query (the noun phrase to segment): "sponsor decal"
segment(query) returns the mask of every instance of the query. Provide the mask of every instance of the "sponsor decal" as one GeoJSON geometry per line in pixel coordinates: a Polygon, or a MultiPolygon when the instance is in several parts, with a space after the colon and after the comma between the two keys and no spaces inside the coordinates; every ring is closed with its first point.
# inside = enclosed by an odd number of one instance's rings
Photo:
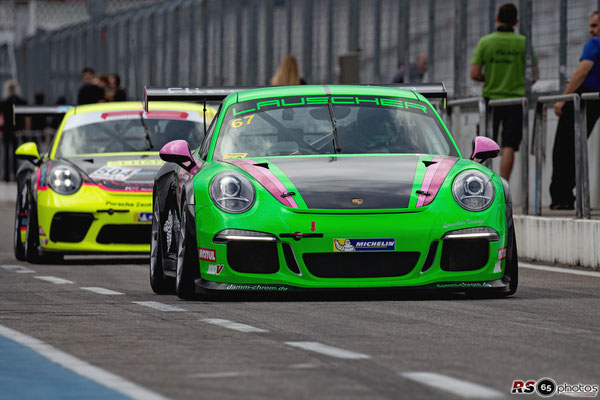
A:
{"type": "Polygon", "coordinates": [[[265,285],[245,285],[231,284],[226,286],[226,290],[241,290],[264,291],[285,291],[289,288],[285,286],[265,285]]]}
{"type": "Polygon", "coordinates": [[[152,208],[152,204],[151,202],[129,201],[121,202],[111,201],[109,200],[105,202],[106,206],[113,207],[119,207],[128,208],[135,207],[148,208],[152,208]]]}
{"type": "Polygon", "coordinates": [[[39,227],[39,236],[41,236],[45,237],[46,235],[45,231],[44,230],[40,225],[39,227]]]}
{"type": "Polygon", "coordinates": [[[485,282],[457,282],[453,283],[440,283],[436,284],[437,289],[438,288],[484,288],[491,287],[493,286],[489,283],[485,282]]]}
{"type": "Polygon", "coordinates": [[[483,224],[484,220],[475,220],[467,219],[464,221],[458,221],[450,223],[449,222],[445,222],[443,226],[444,228],[460,226],[466,225],[479,224],[483,224]]]}
{"type": "Polygon", "coordinates": [[[311,225],[310,229],[313,233],[316,229],[316,223],[315,221],[311,221],[311,225]]]}
{"type": "Polygon", "coordinates": [[[353,204],[357,205],[361,205],[363,203],[363,199],[359,198],[353,198],[352,201],[353,204]]]}
{"type": "Polygon", "coordinates": [[[207,274],[216,275],[220,275],[224,267],[224,265],[222,264],[214,265],[216,264],[210,264],[208,265],[207,274]]]}
{"type": "Polygon", "coordinates": [[[497,263],[496,261],[494,268],[493,273],[498,273],[502,272],[502,264],[499,260],[497,263]]]}
{"type": "Polygon", "coordinates": [[[150,212],[139,212],[134,214],[134,221],[137,222],[145,223],[148,222],[152,222],[152,213],[150,212]]]}
{"type": "Polygon", "coordinates": [[[333,239],[333,252],[340,252],[363,251],[375,251],[388,250],[392,251],[395,250],[395,239],[391,238],[383,239],[351,239],[345,238],[337,239],[333,239]]]}
{"type": "Polygon", "coordinates": [[[41,238],[40,241],[41,244],[45,246],[47,246],[49,243],[49,239],[47,238],[41,238]]]}
{"type": "Polygon", "coordinates": [[[244,158],[246,157],[248,153],[228,153],[224,155],[223,159],[237,159],[244,158]]]}
{"type": "Polygon", "coordinates": [[[108,166],[113,166],[117,167],[122,166],[162,166],[165,162],[160,159],[143,159],[141,160],[121,160],[109,161],[105,164],[108,166]]]}
{"type": "Polygon", "coordinates": [[[513,380],[511,391],[511,394],[532,394],[536,393],[542,397],[549,397],[555,395],[565,395],[571,397],[584,397],[588,398],[597,396],[600,387],[596,384],[570,384],[568,383],[556,384],[555,380],[546,377],[536,380],[532,379],[528,379],[513,380]]]}
{"type": "Polygon", "coordinates": [[[500,248],[498,252],[498,261],[501,261],[505,259],[506,257],[507,247],[502,247],[504,248],[500,248]]]}
{"type": "Polygon", "coordinates": [[[103,180],[124,181],[134,174],[140,170],[137,168],[129,168],[109,166],[107,165],[96,170],[90,174],[90,178],[98,180],[103,180]]]}
{"type": "Polygon", "coordinates": [[[199,257],[200,260],[212,262],[216,261],[216,251],[212,249],[208,249],[199,247],[198,249],[199,257]]]}
{"type": "Polygon", "coordinates": [[[262,111],[266,109],[318,105],[326,105],[331,102],[334,105],[338,104],[343,105],[364,105],[374,107],[389,107],[431,116],[425,104],[419,102],[407,101],[403,99],[365,96],[313,96],[307,97],[299,96],[297,97],[275,98],[267,100],[263,99],[254,101],[247,101],[242,103],[242,109],[239,108],[239,104],[231,108],[233,116],[262,111]]]}

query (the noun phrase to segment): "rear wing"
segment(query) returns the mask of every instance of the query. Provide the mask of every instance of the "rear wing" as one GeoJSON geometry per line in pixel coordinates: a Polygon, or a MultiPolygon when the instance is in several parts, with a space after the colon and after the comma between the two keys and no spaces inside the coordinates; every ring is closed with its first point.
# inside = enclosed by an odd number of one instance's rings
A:
{"type": "Polygon", "coordinates": [[[13,113],[12,117],[13,125],[16,125],[16,116],[30,117],[31,116],[60,116],[66,114],[73,106],[68,105],[52,106],[19,106],[13,105],[13,113]]]}
{"type": "Polygon", "coordinates": [[[225,87],[192,87],[154,88],[144,87],[144,108],[147,113],[149,101],[185,101],[189,102],[210,101],[221,101],[229,94],[245,90],[260,88],[262,86],[252,86],[240,87],[229,86],[225,87]]]}
{"type": "Polygon", "coordinates": [[[446,108],[447,96],[447,90],[443,82],[438,82],[436,83],[405,83],[386,84],[368,85],[371,86],[377,86],[388,87],[407,90],[413,91],[418,93],[422,95],[428,99],[440,99],[442,102],[444,108],[446,108]]]}
{"type": "MultiPolygon", "coordinates": [[[[144,109],[148,112],[148,105],[150,101],[186,101],[190,102],[207,101],[221,101],[229,94],[245,90],[268,87],[266,86],[243,86],[239,87],[230,86],[226,87],[197,87],[152,88],[144,87],[144,109]]],[[[375,84],[365,86],[378,86],[395,88],[413,91],[418,93],[429,99],[441,99],[445,109],[447,97],[447,92],[444,82],[439,83],[375,84]]]]}

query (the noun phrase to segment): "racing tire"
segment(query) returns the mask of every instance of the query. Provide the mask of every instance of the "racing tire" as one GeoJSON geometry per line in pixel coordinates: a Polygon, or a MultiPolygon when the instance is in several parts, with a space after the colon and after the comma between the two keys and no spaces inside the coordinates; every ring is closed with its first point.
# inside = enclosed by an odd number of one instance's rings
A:
{"type": "Polygon", "coordinates": [[[20,217],[21,209],[19,199],[17,198],[15,209],[14,239],[13,244],[14,255],[17,260],[22,261],[28,261],[25,253],[25,248],[24,244],[21,239],[21,230],[20,217]]]}
{"type": "Polygon", "coordinates": [[[26,237],[24,249],[24,253],[27,261],[33,264],[57,264],[63,261],[63,254],[43,253],[39,251],[39,228],[37,214],[37,207],[30,194],[27,203],[28,204],[27,211],[28,215],[26,229],[26,237]]]}
{"type": "Polygon", "coordinates": [[[158,198],[155,194],[153,201],[153,213],[151,233],[151,247],[149,273],[150,285],[154,293],[159,294],[173,294],[175,289],[174,285],[174,281],[172,277],[165,276],[163,268],[163,239],[161,233],[160,207],[158,205],[158,198]]]}
{"type": "Polygon", "coordinates": [[[189,212],[187,202],[184,200],[181,210],[181,214],[180,231],[178,237],[178,244],[177,261],[175,290],[178,297],[185,300],[191,300],[198,297],[195,291],[195,280],[200,277],[199,270],[199,261],[196,250],[197,248],[196,244],[195,225],[193,218],[188,215],[189,212]]]}

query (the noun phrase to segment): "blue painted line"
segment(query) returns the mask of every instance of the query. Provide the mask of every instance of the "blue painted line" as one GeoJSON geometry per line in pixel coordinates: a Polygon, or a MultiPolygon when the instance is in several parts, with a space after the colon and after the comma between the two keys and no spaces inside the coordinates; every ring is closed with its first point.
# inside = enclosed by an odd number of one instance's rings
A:
{"type": "Polygon", "coordinates": [[[21,400],[34,400],[44,399],[48,400],[83,399],[95,400],[116,399],[130,399],[123,394],[101,385],[74,372],[50,360],[27,347],[0,335],[0,399],[21,400]]]}

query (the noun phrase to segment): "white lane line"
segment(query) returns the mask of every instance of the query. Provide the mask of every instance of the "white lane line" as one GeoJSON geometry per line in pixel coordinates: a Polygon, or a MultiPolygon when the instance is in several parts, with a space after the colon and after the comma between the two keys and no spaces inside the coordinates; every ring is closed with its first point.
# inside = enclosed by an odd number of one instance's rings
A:
{"type": "Polygon", "coordinates": [[[190,375],[188,376],[191,378],[210,378],[208,379],[217,378],[229,378],[234,377],[247,376],[251,374],[247,372],[242,372],[232,371],[230,372],[225,372],[205,373],[201,373],[190,375]]]}
{"type": "Polygon", "coordinates": [[[537,270],[547,271],[552,272],[572,274],[574,275],[589,276],[600,278],[600,272],[588,271],[575,269],[571,269],[558,267],[554,267],[531,264],[523,262],[519,262],[519,267],[537,270]]]}
{"type": "Polygon", "coordinates": [[[372,358],[368,355],[364,354],[350,351],[316,342],[285,342],[287,345],[300,348],[311,351],[316,352],[327,355],[333,357],[344,359],[367,359],[372,358]]]}
{"type": "Polygon", "coordinates": [[[73,284],[74,282],[64,279],[52,276],[35,276],[34,278],[56,284],[73,284]]]}
{"type": "Polygon", "coordinates": [[[215,325],[242,332],[252,333],[269,332],[263,329],[240,323],[238,323],[223,319],[211,318],[205,318],[200,320],[200,321],[215,325]]]}
{"type": "Polygon", "coordinates": [[[80,287],[80,289],[92,292],[99,294],[108,295],[123,295],[123,293],[104,288],[98,287],[80,287]]]}
{"type": "Polygon", "coordinates": [[[504,394],[496,390],[474,383],[458,379],[448,376],[440,374],[428,372],[408,372],[399,374],[403,377],[428,386],[447,392],[451,393],[457,396],[465,398],[487,399],[505,398],[504,394]]]}
{"type": "Polygon", "coordinates": [[[52,346],[33,337],[24,334],[4,326],[0,324],[0,334],[6,338],[27,347],[48,359],[80,375],[134,399],[166,400],[166,398],[149,390],[109,372],[94,366],[86,362],[59,350],[52,346]]]}
{"type": "Polygon", "coordinates": [[[8,271],[9,271],[17,273],[35,273],[35,271],[20,265],[1,265],[2,268],[8,271]]]}
{"type": "Polygon", "coordinates": [[[162,303],[151,301],[135,301],[137,302],[133,302],[133,303],[148,307],[162,311],[171,312],[185,312],[186,310],[182,308],[162,303]]]}

